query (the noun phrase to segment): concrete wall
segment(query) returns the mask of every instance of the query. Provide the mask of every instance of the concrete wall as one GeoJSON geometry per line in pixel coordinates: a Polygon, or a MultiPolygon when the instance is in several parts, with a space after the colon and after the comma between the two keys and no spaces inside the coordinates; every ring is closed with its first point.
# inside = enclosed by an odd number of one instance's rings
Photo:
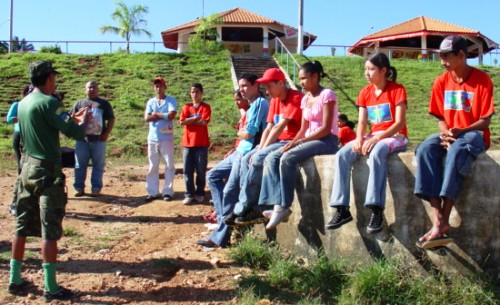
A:
{"type": "Polygon", "coordinates": [[[422,251],[415,246],[416,240],[431,227],[431,214],[428,202],[424,202],[413,195],[415,175],[415,161],[413,152],[402,153],[390,157],[388,165],[388,181],[386,207],[385,211],[386,223],[382,232],[372,235],[365,233],[371,211],[363,207],[368,168],[364,157],[356,162],[353,168],[351,194],[351,210],[354,220],[336,230],[325,230],[325,223],[329,222],[336,210],[328,206],[333,182],[333,156],[319,156],[304,162],[300,167],[301,174],[297,182],[295,199],[292,208],[293,212],[289,222],[278,226],[277,231],[268,233],[281,245],[303,254],[314,254],[318,248],[324,248],[329,255],[338,255],[360,262],[366,262],[378,257],[391,257],[396,256],[427,270],[437,269],[446,273],[459,273],[463,274],[476,271],[484,271],[496,277],[500,274],[500,151],[489,151],[478,158],[474,163],[471,171],[464,181],[461,192],[450,219],[452,227],[450,235],[455,241],[443,249],[422,251]]]}

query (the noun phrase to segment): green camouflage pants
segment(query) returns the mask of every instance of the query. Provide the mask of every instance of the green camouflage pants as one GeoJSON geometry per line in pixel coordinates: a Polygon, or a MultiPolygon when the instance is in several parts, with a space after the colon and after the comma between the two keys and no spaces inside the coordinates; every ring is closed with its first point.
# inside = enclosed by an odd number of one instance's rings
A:
{"type": "Polygon", "coordinates": [[[65,190],[65,177],[60,167],[56,167],[54,170],[50,171],[40,166],[24,162],[19,180],[17,192],[17,211],[16,236],[32,236],[43,237],[44,240],[59,240],[62,236],[62,223],[65,213],[65,208],[67,201],[67,194],[65,190]]]}

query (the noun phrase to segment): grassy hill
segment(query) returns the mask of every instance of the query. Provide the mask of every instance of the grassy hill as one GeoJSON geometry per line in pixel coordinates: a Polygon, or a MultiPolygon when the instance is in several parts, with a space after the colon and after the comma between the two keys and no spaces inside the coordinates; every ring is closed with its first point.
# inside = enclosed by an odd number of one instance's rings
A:
{"type": "MultiPolygon", "coordinates": [[[[213,147],[211,157],[216,160],[233,142],[235,133],[233,127],[238,119],[232,99],[233,88],[230,71],[229,53],[223,52],[217,55],[160,53],[80,55],[30,54],[9,54],[0,56],[0,115],[3,122],[12,101],[20,98],[21,88],[28,82],[27,67],[30,62],[40,59],[52,60],[56,68],[62,73],[58,79],[58,90],[66,94],[65,103],[69,108],[76,100],[84,97],[84,84],[92,78],[100,84],[101,96],[111,101],[114,108],[117,121],[108,146],[108,153],[113,156],[130,157],[135,158],[143,155],[148,126],[143,120],[143,113],[146,101],[154,95],[151,86],[151,80],[158,76],[164,77],[168,84],[167,93],[177,98],[180,106],[190,101],[189,93],[190,85],[194,82],[201,82],[205,88],[205,100],[212,105],[213,116],[209,126],[213,147]]],[[[428,135],[438,130],[436,120],[427,114],[427,109],[431,86],[436,76],[443,72],[438,62],[422,62],[411,60],[392,60],[392,65],[398,69],[398,82],[404,84],[408,92],[408,126],[412,149],[428,135]]],[[[339,97],[339,108],[353,120],[357,120],[357,111],[354,102],[360,89],[368,83],[364,78],[364,59],[349,57],[314,57],[322,62],[329,77],[323,80],[323,85],[334,89],[339,97]]],[[[2,123],[0,127],[0,150],[2,158],[12,155],[11,142],[12,126],[2,123]]],[[[500,149],[500,119],[497,114],[492,121],[492,149],[500,149]]],[[[486,71],[492,78],[495,85],[495,95],[500,97],[500,69],[496,67],[482,66],[481,69],[486,71]]],[[[178,143],[183,130],[179,127],[176,132],[176,140],[178,143]]],[[[63,138],[63,145],[73,146],[72,141],[63,138]]],[[[307,57],[297,56],[299,62],[305,62],[307,57]]],[[[180,150],[176,150],[177,158],[180,158],[180,150]]],[[[499,109],[498,98],[494,106],[499,109]]]]}

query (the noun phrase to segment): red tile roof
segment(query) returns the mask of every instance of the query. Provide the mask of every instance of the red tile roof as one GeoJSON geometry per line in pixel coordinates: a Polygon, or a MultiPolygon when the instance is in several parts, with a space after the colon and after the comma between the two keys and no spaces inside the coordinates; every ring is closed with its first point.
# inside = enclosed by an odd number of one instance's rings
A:
{"type": "MultiPolygon", "coordinates": [[[[223,24],[254,24],[269,25],[273,24],[287,27],[297,29],[274,20],[254,13],[244,9],[240,8],[233,8],[233,9],[219,13],[218,15],[222,18],[223,24]]],[[[162,34],[170,34],[173,32],[177,32],[186,29],[193,28],[200,24],[200,20],[196,20],[180,25],[164,31],[162,31],[162,34]]]]}
{"type": "Polygon", "coordinates": [[[376,38],[380,38],[390,36],[413,33],[428,32],[441,32],[449,34],[476,34],[480,32],[465,27],[459,26],[444,22],[431,18],[423,16],[420,16],[415,18],[393,26],[367,36],[362,39],[365,40],[376,38]]]}
{"type": "MultiPolygon", "coordinates": [[[[460,35],[466,37],[473,37],[482,41],[484,52],[487,52],[495,48],[498,48],[498,44],[483,35],[478,31],[468,28],[452,24],[424,16],[420,16],[415,18],[374,33],[364,37],[348,50],[350,53],[362,55],[363,49],[374,42],[388,42],[397,40],[423,36],[435,36],[460,35]]],[[[428,48],[438,48],[438,46],[431,46],[428,41],[428,48]]],[[[468,54],[474,56],[478,56],[475,54],[468,54]]]]}

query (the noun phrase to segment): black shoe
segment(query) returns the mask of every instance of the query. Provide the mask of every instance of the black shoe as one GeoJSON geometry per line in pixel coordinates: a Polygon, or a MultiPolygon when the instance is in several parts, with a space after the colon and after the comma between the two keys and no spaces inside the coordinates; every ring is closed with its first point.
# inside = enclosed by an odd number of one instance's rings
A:
{"type": "Polygon", "coordinates": [[[30,284],[30,282],[24,281],[20,284],[10,283],[9,284],[7,289],[10,294],[15,295],[25,295],[28,293],[26,289],[30,284]]]}
{"type": "Polygon", "coordinates": [[[239,216],[233,213],[230,213],[228,216],[223,219],[224,224],[226,224],[228,226],[235,226],[235,219],[239,216]]]}
{"type": "Polygon", "coordinates": [[[349,222],[353,219],[351,214],[348,208],[344,206],[339,206],[336,213],[329,223],[325,226],[327,230],[328,229],[336,229],[349,222]]]}
{"type": "Polygon", "coordinates": [[[196,242],[197,246],[198,245],[206,247],[213,248],[219,247],[218,245],[211,240],[209,239],[201,239],[196,242]]]}
{"type": "Polygon", "coordinates": [[[266,222],[267,220],[262,214],[262,212],[254,209],[252,209],[246,213],[242,216],[236,218],[234,222],[235,222],[235,225],[242,226],[246,226],[266,222]]]}
{"type": "Polygon", "coordinates": [[[147,203],[151,202],[157,199],[157,196],[149,195],[148,194],[145,200],[146,204],[147,203]]]}
{"type": "Polygon", "coordinates": [[[368,234],[377,233],[381,231],[384,220],[383,209],[377,206],[373,206],[375,207],[372,207],[372,212],[371,217],[369,223],[367,227],[367,232],[368,234]]]}
{"type": "Polygon", "coordinates": [[[172,196],[170,195],[164,195],[163,198],[164,201],[171,201],[172,200],[172,196]]]}
{"type": "Polygon", "coordinates": [[[76,296],[80,293],[78,290],[70,290],[60,286],[58,291],[54,293],[51,293],[47,291],[44,291],[43,297],[44,295],[45,302],[49,302],[53,300],[69,300],[76,296]]]}

